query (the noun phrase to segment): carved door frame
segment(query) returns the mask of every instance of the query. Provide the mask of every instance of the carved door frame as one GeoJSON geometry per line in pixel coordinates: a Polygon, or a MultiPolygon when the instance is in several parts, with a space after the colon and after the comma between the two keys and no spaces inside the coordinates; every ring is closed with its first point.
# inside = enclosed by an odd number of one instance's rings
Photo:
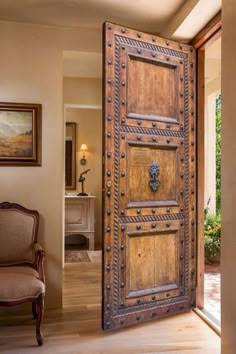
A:
{"type": "MultiPolygon", "coordinates": [[[[205,175],[204,166],[204,148],[205,144],[204,137],[205,121],[204,114],[205,102],[204,98],[205,94],[204,87],[204,76],[205,72],[204,68],[205,64],[205,50],[216,40],[221,36],[221,12],[219,12],[193,39],[190,44],[193,45],[196,50],[197,72],[197,150],[197,250],[198,254],[197,261],[197,282],[196,303],[197,309],[204,309],[204,173],[205,175]]],[[[219,334],[221,333],[213,326],[210,326],[219,334]]],[[[202,311],[196,311],[201,317],[202,311]]]]}

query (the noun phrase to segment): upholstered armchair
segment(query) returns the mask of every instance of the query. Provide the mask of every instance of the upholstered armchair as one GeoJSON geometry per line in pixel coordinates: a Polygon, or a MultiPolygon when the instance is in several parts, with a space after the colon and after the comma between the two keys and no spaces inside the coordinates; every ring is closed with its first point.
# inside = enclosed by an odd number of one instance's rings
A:
{"type": "Polygon", "coordinates": [[[40,329],[44,306],[45,282],[43,265],[44,257],[44,251],[37,242],[37,237],[39,221],[39,212],[27,209],[18,204],[5,202],[0,204],[0,306],[12,306],[28,302],[32,302],[32,310],[33,318],[36,319],[36,336],[38,345],[43,345],[43,337],[40,329]]]}

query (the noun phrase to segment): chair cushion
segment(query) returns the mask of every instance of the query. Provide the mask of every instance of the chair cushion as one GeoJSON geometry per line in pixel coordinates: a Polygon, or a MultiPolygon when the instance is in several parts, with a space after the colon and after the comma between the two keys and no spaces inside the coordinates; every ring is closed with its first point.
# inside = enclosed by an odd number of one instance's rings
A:
{"type": "Polygon", "coordinates": [[[22,267],[0,267],[0,302],[5,302],[18,301],[23,300],[29,298],[37,298],[41,294],[45,294],[45,286],[43,282],[39,278],[38,272],[30,267],[22,267]]]}
{"type": "Polygon", "coordinates": [[[25,262],[33,262],[33,248],[32,246],[35,240],[36,218],[34,215],[15,209],[0,209],[0,245],[1,243],[0,252],[0,264],[9,265],[14,263],[25,262]]]}

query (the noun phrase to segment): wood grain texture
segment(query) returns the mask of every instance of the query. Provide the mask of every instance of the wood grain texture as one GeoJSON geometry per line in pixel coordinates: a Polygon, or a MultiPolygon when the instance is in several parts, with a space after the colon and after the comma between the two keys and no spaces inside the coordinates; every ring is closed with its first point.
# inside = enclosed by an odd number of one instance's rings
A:
{"type": "MultiPolygon", "coordinates": [[[[108,353],[142,353],[189,354],[220,354],[220,338],[195,314],[191,312],[178,315],[135,326],[116,332],[104,333],[101,329],[101,263],[98,256],[96,262],[67,264],[64,270],[64,310],[46,310],[42,327],[44,335],[44,343],[43,352],[50,354],[95,353],[103,354],[108,353]]],[[[28,312],[26,316],[20,313],[15,311],[8,315],[1,312],[0,321],[0,352],[10,354],[37,354],[40,350],[35,344],[35,340],[33,335],[35,324],[28,312]]]]}
{"type": "Polygon", "coordinates": [[[104,247],[103,270],[103,329],[117,328],[187,310],[195,306],[196,268],[195,217],[196,209],[195,186],[196,180],[195,169],[195,54],[192,47],[112,24],[107,22],[104,26],[104,168],[104,247]],[[161,242],[155,241],[156,230],[161,231],[165,234],[170,230],[176,230],[179,236],[177,245],[169,237],[171,251],[161,242]],[[174,268],[164,259],[158,263],[156,253],[155,244],[168,254],[178,254],[174,260],[177,264],[174,268]],[[151,261],[152,257],[163,269],[159,272],[160,284],[165,279],[173,281],[169,288],[162,286],[155,287],[155,272],[151,261]],[[153,179],[150,169],[152,163],[160,168],[155,179],[161,182],[154,192],[150,183],[153,179]],[[129,283],[137,290],[129,292],[129,283]],[[130,243],[129,237],[135,237],[130,243]],[[141,262],[140,257],[145,261],[141,262]]]}
{"type": "Polygon", "coordinates": [[[128,273],[129,283],[127,287],[127,292],[139,290],[141,291],[147,288],[155,288],[155,274],[154,270],[155,264],[155,242],[153,234],[152,236],[142,236],[130,237],[128,246],[129,250],[129,257],[126,263],[130,265],[128,273]]]}
{"type": "MultiPolygon", "coordinates": [[[[175,230],[171,232],[158,232],[148,233],[130,235],[127,245],[127,276],[128,280],[126,297],[140,296],[151,293],[161,293],[166,290],[177,289],[179,285],[179,254],[182,250],[179,250],[179,243],[178,234],[175,230]]],[[[164,297],[156,295],[159,299],[164,297]]]]}
{"type": "Polygon", "coordinates": [[[175,67],[169,66],[162,66],[153,61],[147,60],[143,60],[142,58],[130,56],[128,64],[128,108],[128,115],[131,113],[142,114],[150,116],[156,116],[157,121],[159,116],[176,119],[177,113],[176,108],[175,71],[174,72],[175,67]],[[156,97],[160,98],[157,101],[156,97]],[[138,78],[138,84],[136,83],[138,78]]]}
{"type": "Polygon", "coordinates": [[[177,238],[177,234],[175,232],[171,233],[161,234],[154,238],[155,244],[154,248],[156,252],[155,267],[155,287],[163,287],[174,284],[178,285],[178,277],[179,269],[178,271],[179,263],[179,253],[178,249],[179,241],[177,238]]]}
{"type": "Polygon", "coordinates": [[[179,204],[180,184],[176,182],[179,181],[179,164],[178,166],[179,156],[178,145],[174,146],[162,146],[157,144],[149,146],[140,144],[138,145],[128,145],[127,164],[129,167],[128,171],[129,175],[127,176],[128,180],[128,188],[129,197],[128,204],[138,208],[138,207],[143,205],[143,201],[153,207],[155,204],[162,205],[166,205],[171,203],[175,205],[179,204]],[[149,171],[149,167],[152,161],[157,161],[160,169],[158,180],[160,180],[160,185],[157,191],[153,192],[150,188],[148,183],[150,179],[149,171]]]}

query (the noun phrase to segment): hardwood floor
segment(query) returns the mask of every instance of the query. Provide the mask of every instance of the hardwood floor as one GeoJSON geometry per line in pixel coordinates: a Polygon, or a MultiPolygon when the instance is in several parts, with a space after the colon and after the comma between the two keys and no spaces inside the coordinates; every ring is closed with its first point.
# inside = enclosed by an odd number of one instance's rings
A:
{"type": "Polygon", "coordinates": [[[101,266],[100,257],[92,252],[93,262],[83,263],[66,264],[64,275],[64,310],[46,311],[42,327],[45,340],[44,346],[40,348],[36,346],[34,321],[28,316],[0,316],[0,353],[9,354],[32,354],[36,353],[51,354],[104,353],[152,353],[175,354],[220,354],[220,338],[195,314],[191,312],[127,328],[114,332],[104,333],[100,328],[101,278],[101,266]]]}

